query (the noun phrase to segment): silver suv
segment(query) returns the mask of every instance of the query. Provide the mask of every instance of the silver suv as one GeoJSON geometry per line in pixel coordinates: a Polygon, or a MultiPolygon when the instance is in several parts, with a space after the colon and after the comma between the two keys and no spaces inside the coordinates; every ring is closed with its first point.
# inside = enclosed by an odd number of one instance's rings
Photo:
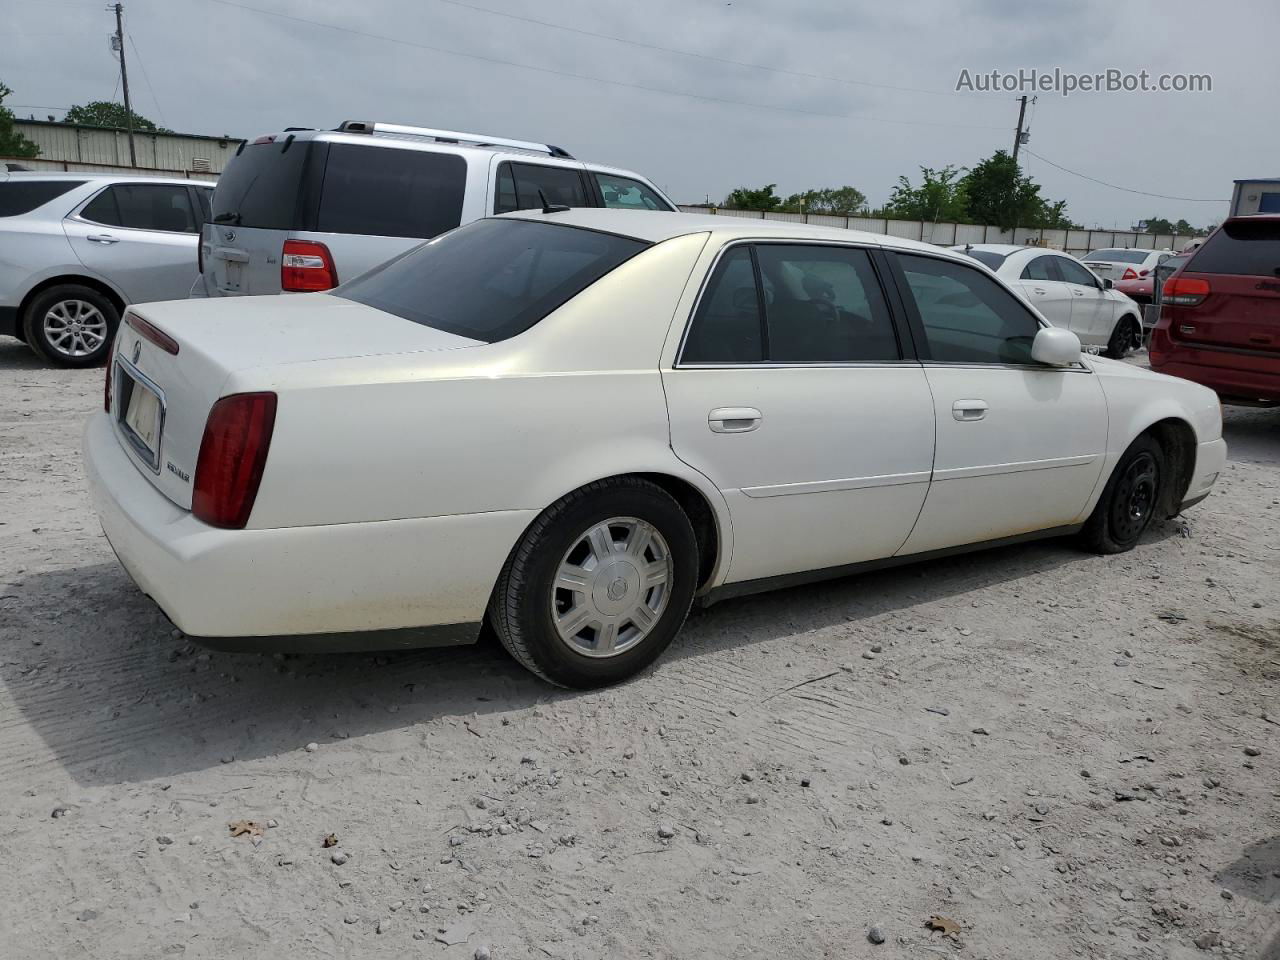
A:
{"type": "Polygon", "coordinates": [[[191,286],[200,226],[208,216],[212,184],[199,181],[122,175],[0,172],[0,334],[21,338],[45,361],[82,368],[102,361],[126,304],[186,297],[191,286]]]}
{"type": "Polygon", "coordinates": [[[492,214],[551,205],[672,211],[677,207],[651,182],[633,172],[578,162],[560,147],[452,131],[382,123],[347,121],[332,131],[291,129],[243,144],[222,174],[213,197],[212,218],[203,231],[200,249],[200,275],[190,292],[195,298],[325,290],[363,273],[419,243],[463,224],[492,214]]]}

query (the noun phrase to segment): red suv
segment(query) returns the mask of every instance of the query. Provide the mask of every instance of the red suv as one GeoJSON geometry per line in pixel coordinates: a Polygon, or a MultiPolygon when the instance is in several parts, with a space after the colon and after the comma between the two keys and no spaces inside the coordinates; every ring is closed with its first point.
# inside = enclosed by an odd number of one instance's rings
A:
{"type": "Polygon", "coordinates": [[[1258,215],[1228,218],[1164,285],[1162,311],[1149,345],[1151,366],[1160,372],[1189,379],[1216,390],[1225,401],[1280,403],[1280,216],[1258,215]]]}

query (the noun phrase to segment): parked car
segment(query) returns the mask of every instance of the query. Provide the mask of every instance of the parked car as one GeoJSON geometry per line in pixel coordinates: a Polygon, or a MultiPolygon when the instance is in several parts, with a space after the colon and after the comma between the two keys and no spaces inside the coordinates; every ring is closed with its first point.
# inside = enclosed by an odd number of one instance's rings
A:
{"type": "Polygon", "coordinates": [[[0,334],[22,338],[44,361],[82,368],[102,362],[123,310],[127,304],[186,297],[192,281],[199,228],[208,213],[212,185],[202,181],[88,173],[0,173],[0,334]]]}
{"type": "Polygon", "coordinates": [[[1162,312],[1150,339],[1150,363],[1160,371],[1192,380],[1215,389],[1227,402],[1280,403],[1280,215],[1253,215],[1227,219],[1164,285],[1162,312]]]}
{"type": "Polygon", "coordinates": [[[1043,248],[996,244],[971,245],[952,247],[983,263],[1025,297],[1052,325],[1071,330],[1086,346],[1105,349],[1105,356],[1118,360],[1142,343],[1141,308],[1126,296],[1113,289],[1111,281],[1097,277],[1071,255],[1043,248]]]}
{"type": "Polygon", "coordinates": [[[1150,270],[1145,277],[1114,282],[1114,289],[1128,297],[1140,306],[1144,307],[1152,303],[1154,298],[1154,284],[1158,277],[1166,279],[1190,258],[1188,254],[1176,254],[1158,264],[1156,268],[1150,270]]]}
{"type": "Polygon", "coordinates": [[[1155,267],[1173,254],[1171,250],[1151,250],[1131,248],[1110,248],[1092,252],[1083,258],[1084,264],[1099,276],[1116,282],[1144,278],[1150,274],[1155,267]]]}
{"type": "Polygon", "coordinates": [[[470,221],[496,213],[556,205],[671,211],[677,208],[654,184],[634,172],[580,162],[561,148],[552,145],[443,130],[383,123],[348,121],[335,130],[292,130],[262,137],[241,146],[220,179],[213,200],[213,220],[205,227],[200,254],[200,275],[190,295],[211,297],[326,290],[357,276],[423,241],[470,221]]]}
{"type": "Polygon", "coordinates": [[[110,367],[105,406],[86,426],[87,478],[106,534],[127,571],[186,634],[229,649],[360,649],[474,642],[486,617],[517,660],[551,682],[580,688],[621,680],[653,661],[677,633],[695,596],[709,600],[992,544],[1072,533],[1103,554],[1132,549],[1153,518],[1171,515],[1206,497],[1225,461],[1219,402],[1207,388],[1082,353],[1076,334],[1047,324],[1011,287],[965,256],[915,241],[787,222],[582,209],[489,217],[450,232],[325,295],[170,302],[131,309],[110,367]]]}

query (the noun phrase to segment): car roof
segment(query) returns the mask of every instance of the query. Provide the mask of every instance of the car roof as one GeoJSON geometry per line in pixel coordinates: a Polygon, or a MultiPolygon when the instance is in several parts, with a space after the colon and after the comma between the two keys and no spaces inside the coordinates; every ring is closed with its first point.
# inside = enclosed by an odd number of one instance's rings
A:
{"type": "Polygon", "coordinates": [[[726,239],[747,238],[772,238],[867,244],[889,248],[951,255],[945,248],[918,241],[863,231],[785,221],[718,215],[597,208],[574,208],[563,212],[543,213],[540,209],[523,210],[499,215],[504,219],[521,219],[559,224],[610,233],[654,243],[694,233],[713,232],[726,239]]]}
{"type": "Polygon", "coordinates": [[[46,181],[50,180],[84,182],[92,181],[109,182],[125,182],[139,180],[150,182],[188,184],[194,184],[213,187],[215,182],[176,177],[151,175],[139,172],[106,173],[99,171],[68,172],[54,171],[49,172],[33,171],[11,171],[6,174],[0,170],[0,182],[17,181],[46,181]]]}

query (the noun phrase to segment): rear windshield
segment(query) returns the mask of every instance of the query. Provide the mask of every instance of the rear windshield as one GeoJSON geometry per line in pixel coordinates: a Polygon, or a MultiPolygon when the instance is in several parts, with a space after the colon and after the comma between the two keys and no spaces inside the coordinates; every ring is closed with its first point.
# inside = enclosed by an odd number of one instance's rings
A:
{"type": "Polygon", "coordinates": [[[1280,276],[1280,221],[1271,220],[1229,222],[1213,234],[1193,255],[1187,267],[1188,272],[1274,277],[1280,276]]]}
{"type": "Polygon", "coordinates": [[[1145,261],[1152,251],[1137,249],[1117,249],[1100,250],[1089,254],[1085,259],[1086,262],[1095,261],[1133,263],[1141,263],[1145,261]]]}
{"type": "Polygon", "coordinates": [[[53,199],[81,185],[85,181],[59,180],[35,181],[30,179],[19,181],[0,182],[0,217],[16,216],[32,211],[53,199]]]}
{"type": "Polygon", "coordinates": [[[522,332],[649,245],[634,239],[562,225],[513,219],[486,219],[469,224],[405,254],[335,289],[335,294],[417,323],[473,339],[494,343],[522,332]]]}
{"type": "Polygon", "coordinates": [[[313,229],[314,188],[323,163],[324,145],[311,142],[295,142],[291,137],[266,143],[248,144],[230,161],[218,181],[211,204],[212,222],[256,228],[281,229],[313,229]]]}
{"type": "Polygon", "coordinates": [[[997,270],[1003,263],[1007,259],[1007,255],[987,251],[972,249],[967,249],[962,251],[968,256],[980,262],[993,270],[997,270]]]}

